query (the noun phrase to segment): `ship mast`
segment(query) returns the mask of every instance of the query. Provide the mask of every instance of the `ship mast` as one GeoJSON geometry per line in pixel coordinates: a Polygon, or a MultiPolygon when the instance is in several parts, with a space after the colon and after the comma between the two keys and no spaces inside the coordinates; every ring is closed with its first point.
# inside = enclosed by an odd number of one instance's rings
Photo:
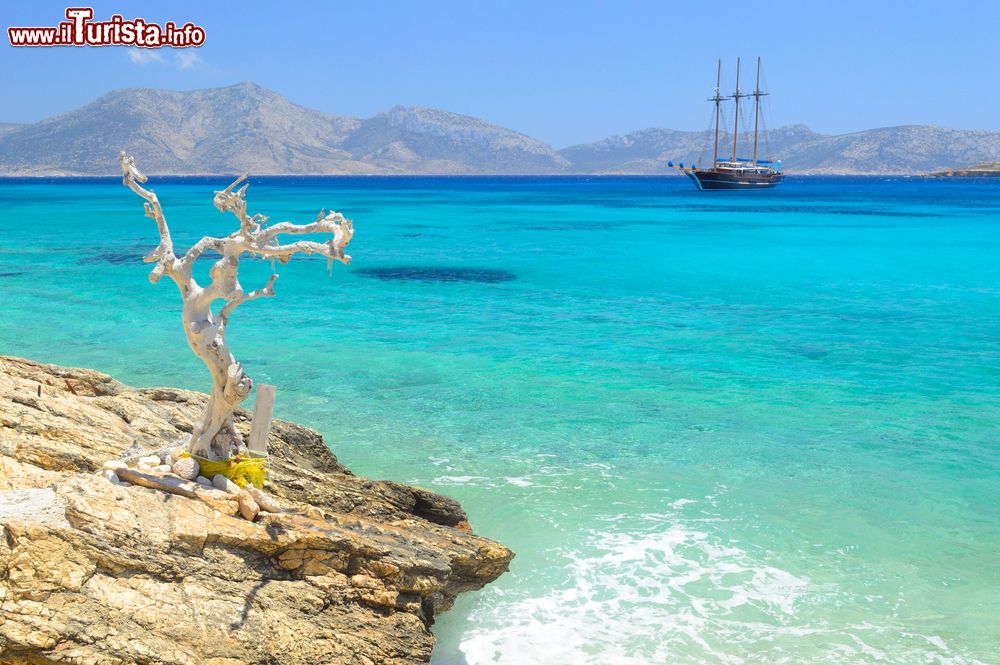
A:
{"type": "Polygon", "coordinates": [[[724,98],[720,95],[721,87],[721,59],[719,59],[717,69],[717,85],[715,89],[715,96],[709,100],[715,102],[715,140],[713,161],[711,168],[715,168],[718,161],[719,131],[720,105],[724,98]]]}
{"type": "Polygon", "coordinates": [[[761,59],[758,55],[757,62],[757,70],[755,90],[753,94],[755,98],[755,113],[754,136],[753,160],[755,167],[757,163],[758,131],[760,98],[768,93],[762,93],[760,89],[760,77],[761,59]]]}
{"type": "Polygon", "coordinates": [[[737,65],[736,90],[732,97],[735,101],[734,122],[734,134],[732,160],[733,162],[737,162],[737,147],[739,115],[739,99],[748,95],[741,95],[739,86],[740,72],[740,58],[737,58],[737,65]]]}

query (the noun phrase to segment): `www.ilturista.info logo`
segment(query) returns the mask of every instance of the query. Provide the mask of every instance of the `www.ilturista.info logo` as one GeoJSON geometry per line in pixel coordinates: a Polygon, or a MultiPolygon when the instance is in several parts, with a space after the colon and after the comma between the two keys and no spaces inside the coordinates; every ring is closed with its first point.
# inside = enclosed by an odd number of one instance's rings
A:
{"type": "Polygon", "coordinates": [[[13,47],[86,46],[111,46],[118,45],[148,48],[171,47],[180,48],[201,46],[205,41],[205,30],[190,22],[178,27],[173,21],[161,25],[138,18],[126,20],[120,15],[114,15],[107,21],[92,22],[94,13],[91,7],[70,7],[65,10],[66,20],[53,27],[9,27],[7,31],[10,43],[13,47]]]}

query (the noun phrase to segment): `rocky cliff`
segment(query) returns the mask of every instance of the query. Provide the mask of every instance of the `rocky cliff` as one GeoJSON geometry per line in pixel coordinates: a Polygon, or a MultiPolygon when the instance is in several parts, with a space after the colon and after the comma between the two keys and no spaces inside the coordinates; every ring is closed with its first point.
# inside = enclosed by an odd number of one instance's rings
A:
{"type": "MultiPolygon", "coordinates": [[[[261,513],[253,523],[238,516],[236,503],[198,494],[190,498],[141,487],[115,485],[96,474],[104,462],[141,447],[150,450],[183,437],[206,399],[201,394],[171,389],[132,389],[99,372],[46,365],[0,356],[0,664],[72,663],[76,665],[151,664],[201,665],[359,663],[428,663],[434,641],[430,628],[436,614],[449,608],[459,593],[480,588],[503,573],[514,555],[506,547],[472,534],[461,507],[452,500],[418,488],[357,477],[339,463],[317,432],[277,420],[269,442],[272,463],[266,488],[281,503],[281,513],[261,513]]],[[[248,413],[239,413],[239,427],[249,429],[248,413]]]]}

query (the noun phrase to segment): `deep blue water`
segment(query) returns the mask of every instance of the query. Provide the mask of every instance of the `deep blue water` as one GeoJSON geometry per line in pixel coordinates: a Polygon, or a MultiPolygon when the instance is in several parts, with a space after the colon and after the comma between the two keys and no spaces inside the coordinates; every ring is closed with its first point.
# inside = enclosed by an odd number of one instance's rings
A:
{"type": "MultiPolygon", "coordinates": [[[[278,268],[277,297],[246,304],[234,315],[229,334],[235,353],[255,379],[279,386],[277,416],[318,428],[341,459],[359,473],[422,484],[462,500],[476,529],[511,546],[518,554],[510,573],[482,592],[465,597],[437,623],[436,663],[949,663],[1000,662],[1000,180],[792,177],[773,192],[698,193],[682,178],[288,178],[252,178],[249,209],[279,220],[311,221],[320,207],[337,209],[355,221],[352,267],[302,259],[278,268]]],[[[141,202],[116,180],[0,180],[0,352],[104,370],[129,383],[207,389],[207,373],[183,342],[176,289],[167,281],[151,286],[141,256],[157,244],[152,221],[142,216],[141,202]]],[[[232,231],[232,219],[211,208],[211,192],[229,183],[225,178],[153,179],[181,250],[201,237],[232,231]]],[[[240,276],[248,289],[267,281],[270,263],[245,261],[240,276]]]]}

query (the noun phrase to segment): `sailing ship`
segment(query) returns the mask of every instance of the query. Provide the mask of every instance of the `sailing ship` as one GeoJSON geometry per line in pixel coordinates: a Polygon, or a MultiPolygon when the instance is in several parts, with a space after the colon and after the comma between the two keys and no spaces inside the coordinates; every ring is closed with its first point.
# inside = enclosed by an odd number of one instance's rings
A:
{"type": "Polygon", "coordinates": [[[715,103],[714,124],[715,139],[713,160],[711,168],[685,167],[682,162],[678,167],[668,161],[668,166],[680,171],[693,180],[699,190],[773,188],[784,179],[780,161],[775,163],[767,159],[758,159],[758,144],[761,98],[769,93],[761,92],[760,83],[761,58],[757,57],[756,89],[751,93],[742,93],[740,89],[740,60],[737,59],[736,91],[733,95],[726,97],[721,96],[721,59],[718,64],[717,75],[717,84],[714,97],[708,100],[715,103]],[[754,126],[752,158],[739,157],[737,152],[740,115],[740,99],[754,96],[754,126]],[[730,156],[719,158],[719,145],[721,104],[728,99],[734,100],[734,128],[732,152],[730,156]]]}

